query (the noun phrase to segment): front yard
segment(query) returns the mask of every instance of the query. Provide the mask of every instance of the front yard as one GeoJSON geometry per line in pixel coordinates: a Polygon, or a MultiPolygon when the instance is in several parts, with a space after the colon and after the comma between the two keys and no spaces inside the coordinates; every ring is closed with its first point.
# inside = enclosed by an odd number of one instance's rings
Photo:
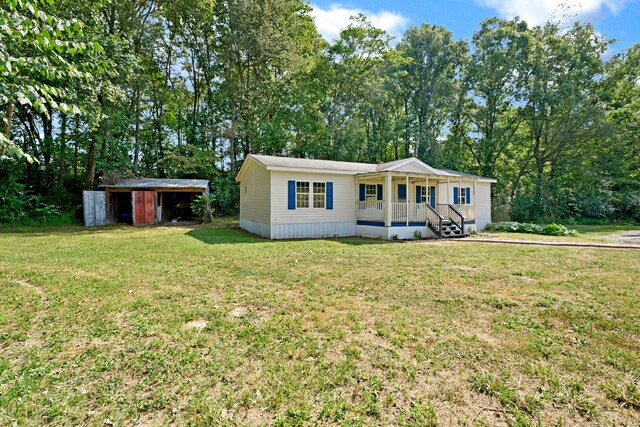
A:
{"type": "Polygon", "coordinates": [[[360,239],[265,241],[241,231],[231,219],[210,226],[137,228],[127,227],[0,230],[0,425],[84,424],[95,425],[156,425],[170,423],[200,425],[494,425],[639,425],[640,409],[640,251],[439,242],[411,244],[360,239]]]}

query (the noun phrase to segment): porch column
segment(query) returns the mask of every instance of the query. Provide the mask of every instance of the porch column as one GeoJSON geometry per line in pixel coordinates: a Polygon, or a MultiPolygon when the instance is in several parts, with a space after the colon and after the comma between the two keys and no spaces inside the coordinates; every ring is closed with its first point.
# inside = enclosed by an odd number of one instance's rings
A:
{"type": "Polygon", "coordinates": [[[458,197],[458,210],[462,204],[461,198],[462,192],[461,177],[459,178],[458,197]]]}
{"type": "Polygon", "coordinates": [[[390,227],[392,220],[392,177],[390,172],[385,177],[384,193],[385,193],[384,201],[385,203],[385,219],[384,223],[386,227],[390,227]]]}
{"type": "Polygon", "coordinates": [[[431,194],[429,186],[429,177],[427,174],[426,179],[426,192],[425,198],[426,204],[430,207],[429,203],[429,199],[431,194]]]}
{"type": "Polygon", "coordinates": [[[476,217],[476,187],[477,179],[474,179],[473,182],[473,187],[472,202],[473,208],[472,206],[473,212],[473,218],[475,221],[476,217]]]}
{"type": "Polygon", "coordinates": [[[447,177],[447,203],[448,205],[451,204],[450,201],[451,190],[450,183],[450,177],[447,177]]]}
{"type": "Polygon", "coordinates": [[[407,174],[406,176],[406,198],[405,202],[406,206],[406,226],[409,226],[409,193],[410,195],[409,178],[407,174]]]}

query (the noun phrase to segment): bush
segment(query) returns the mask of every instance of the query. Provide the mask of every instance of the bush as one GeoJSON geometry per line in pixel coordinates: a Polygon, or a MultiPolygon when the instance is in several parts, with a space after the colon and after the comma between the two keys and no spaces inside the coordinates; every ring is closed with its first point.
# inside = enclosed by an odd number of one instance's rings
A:
{"type": "Polygon", "coordinates": [[[194,213],[198,216],[201,222],[206,223],[212,223],[215,211],[212,206],[213,206],[216,200],[214,194],[207,194],[209,195],[202,194],[195,199],[191,204],[191,208],[194,213]]]}
{"type": "Polygon", "coordinates": [[[486,229],[492,231],[497,231],[512,232],[559,236],[577,236],[577,230],[569,230],[564,225],[553,223],[543,226],[531,223],[507,222],[500,222],[498,223],[492,223],[487,226],[486,229]]]}

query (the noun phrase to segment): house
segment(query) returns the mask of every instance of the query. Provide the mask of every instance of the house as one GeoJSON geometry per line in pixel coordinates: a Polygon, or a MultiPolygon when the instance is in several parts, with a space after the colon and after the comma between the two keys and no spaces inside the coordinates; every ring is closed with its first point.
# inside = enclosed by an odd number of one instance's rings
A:
{"type": "Polygon", "coordinates": [[[135,225],[148,225],[178,219],[186,219],[193,216],[190,206],[192,201],[198,196],[209,192],[209,180],[189,179],[133,178],[104,183],[99,186],[100,191],[83,191],[84,222],[86,226],[92,226],[116,223],[127,223],[135,225]]]}
{"type": "Polygon", "coordinates": [[[372,164],[254,155],[248,155],[236,178],[240,185],[240,226],[248,231],[270,239],[346,236],[358,236],[387,239],[407,239],[419,235],[426,237],[444,237],[463,236],[485,227],[491,220],[491,185],[495,179],[448,170],[436,169],[415,158],[411,158],[380,164],[372,164]]]}

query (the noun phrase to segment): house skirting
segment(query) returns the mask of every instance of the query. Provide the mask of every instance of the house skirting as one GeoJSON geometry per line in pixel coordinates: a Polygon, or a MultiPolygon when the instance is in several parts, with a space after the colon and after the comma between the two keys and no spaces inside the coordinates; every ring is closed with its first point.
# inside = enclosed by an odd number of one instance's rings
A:
{"type": "MultiPolygon", "coordinates": [[[[268,224],[240,218],[240,228],[265,238],[274,239],[315,238],[346,237],[356,236],[392,240],[402,240],[413,239],[418,234],[425,238],[434,238],[438,237],[423,223],[411,224],[407,227],[405,223],[385,227],[383,223],[359,221],[357,222],[319,223],[268,224]]],[[[474,233],[476,229],[476,225],[465,222],[465,234],[474,233]]]]}
{"type": "Polygon", "coordinates": [[[270,228],[269,224],[258,222],[252,220],[240,218],[240,227],[247,231],[265,238],[271,238],[270,228]]]}
{"type": "Polygon", "coordinates": [[[356,228],[357,235],[362,237],[375,238],[390,240],[395,239],[401,240],[414,239],[418,233],[423,238],[435,238],[436,236],[425,224],[405,226],[407,224],[388,227],[373,225],[364,225],[359,222],[356,228]]]}

